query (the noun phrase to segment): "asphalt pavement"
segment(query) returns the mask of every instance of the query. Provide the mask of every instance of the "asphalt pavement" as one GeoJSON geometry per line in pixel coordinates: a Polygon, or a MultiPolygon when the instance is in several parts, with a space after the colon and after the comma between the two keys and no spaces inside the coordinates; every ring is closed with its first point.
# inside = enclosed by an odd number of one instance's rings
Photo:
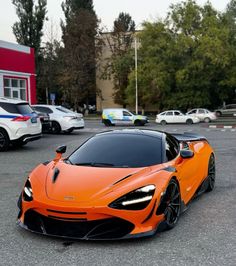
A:
{"type": "Polygon", "coordinates": [[[73,241],[37,235],[16,227],[16,219],[18,211],[16,204],[19,194],[29,173],[37,164],[54,158],[55,150],[58,145],[66,144],[68,148],[67,153],[68,155],[85,140],[97,132],[108,130],[98,121],[87,121],[85,129],[68,134],[53,135],[47,134],[42,139],[28,144],[22,148],[11,148],[8,152],[0,153],[0,265],[106,265],[202,265],[236,265],[236,153],[236,131],[231,129],[214,129],[204,128],[200,125],[185,126],[169,125],[164,127],[151,124],[143,128],[157,129],[169,132],[194,132],[206,136],[215,150],[216,155],[217,177],[215,191],[204,194],[192,202],[189,209],[181,216],[178,225],[172,230],[163,232],[151,238],[145,239],[137,239],[126,241],[73,241]]]}

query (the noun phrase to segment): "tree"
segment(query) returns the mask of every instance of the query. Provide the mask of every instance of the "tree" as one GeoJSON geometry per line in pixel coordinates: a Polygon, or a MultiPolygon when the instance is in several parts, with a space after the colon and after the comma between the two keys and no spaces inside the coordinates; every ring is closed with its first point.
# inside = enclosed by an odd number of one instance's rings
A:
{"type": "Polygon", "coordinates": [[[85,102],[88,104],[91,98],[94,101],[96,91],[95,70],[96,65],[95,58],[95,39],[97,34],[98,24],[98,20],[93,8],[93,0],[67,0],[62,3],[62,8],[65,15],[65,23],[61,22],[62,32],[62,37],[64,44],[63,59],[64,57],[65,66],[61,76],[61,84],[67,92],[65,94],[70,94],[70,101],[74,104],[74,108],[77,109],[80,102],[85,102]]]}
{"type": "Polygon", "coordinates": [[[36,58],[37,59],[41,44],[41,40],[43,35],[43,28],[46,17],[47,10],[46,9],[47,4],[47,0],[38,0],[38,4],[36,6],[34,0],[11,0],[16,9],[16,13],[19,19],[19,22],[14,23],[13,28],[13,32],[15,36],[18,43],[24,45],[29,46],[35,48],[36,58]]]}
{"type": "Polygon", "coordinates": [[[110,55],[106,59],[106,63],[102,72],[102,79],[112,79],[114,87],[114,93],[113,95],[115,103],[122,105],[125,107],[126,103],[125,89],[127,88],[128,84],[128,77],[131,71],[134,66],[134,54],[132,46],[134,38],[135,28],[135,23],[132,19],[130,15],[122,12],[114,22],[113,32],[110,34],[104,34],[105,38],[104,45],[109,47],[110,55]]]}
{"type": "MultiPolygon", "coordinates": [[[[143,32],[140,34],[141,44],[139,51],[139,70],[138,74],[139,86],[139,102],[143,107],[148,104],[155,104],[157,109],[180,108],[185,110],[189,108],[202,106],[214,108],[231,97],[235,83],[234,73],[235,65],[235,49],[230,40],[235,40],[231,36],[228,23],[222,18],[222,14],[215,10],[208,1],[203,7],[197,5],[195,1],[189,0],[175,5],[171,5],[170,12],[165,20],[152,23],[145,23],[143,32]]],[[[129,85],[126,92],[129,102],[134,102],[134,74],[130,75],[129,85]]]]}
{"type": "MultiPolygon", "coordinates": [[[[173,77],[173,71],[171,70],[172,66],[170,60],[170,55],[174,44],[172,34],[169,30],[166,29],[165,24],[161,21],[154,23],[144,23],[144,30],[138,35],[141,45],[138,51],[138,102],[144,112],[145,107],[149,105],[154,105],[156,110],[162,110],[163,105],[166,94],[171,90],[173,77]]],[[[135,72],[133,71],[129,77],[129,84],[126,90],[127,102],[130,104],[134,104],[135,100],[135,72]]]]}

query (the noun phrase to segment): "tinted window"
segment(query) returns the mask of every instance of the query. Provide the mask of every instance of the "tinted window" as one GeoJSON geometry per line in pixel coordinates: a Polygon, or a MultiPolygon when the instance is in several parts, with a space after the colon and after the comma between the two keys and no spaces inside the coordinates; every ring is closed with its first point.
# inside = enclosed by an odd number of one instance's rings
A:
{"type": "Polygon", "coordinates": [[[168,116],[172,116],[173,114],[173,112],[166,112],[167,117],[168,116]]]}
{"type": "Polygon", "coordinates": [[[176,139],[174,138],[170,135],[166,135],[166,157],[167,161],[174,160],[172,159],[176,158],[179,152],[179,145],[176,139]]]}
{"type": "Polygon", "coordinates": [[[179,116],[182,114],[180,112],[176,112],[175,110],[174,115],[179,116]]]}
{"type": "Polygon", "coordinates": [[[23,103],[24,104],[20,104],[4,103],[0,103],[0,105],[3,109],[9,113],[25,114],[29,114],[33,112],[32,108],[27,104],[23,103]]]}
{"type": "Polygon", "coordinates": [[[205,110],[203,109],[199,109],[198,113],[201,114],[205,114],[205,110]]]}
{"type": "Polygon", "coordinates": [[[71,113],[69,111],[63,108],[57,107],[56,109],[61,112],[66,113],[71,113]]]}
{"type": "Polygon", "coordinates": [[[44,113],[53,113],[53,112],[50,108],[44,107],[34,106],[33,109],[39,112],[44,113]]]}
{"type": "Polygon", "coordinates": [[[188,113],[190,114],[196,114],[196,111],[198,110],[193,110],[188,113]]]}
{"type": "Polygon", "coordinates": [[[131,114],[126,111],[123,111],[123,116],[133,116],[131,114]]]}
{"type": "Polygon", "coordinates": [[[99,164],[102,166],[102,164],[113,167],[143,167],[162,163],[162,140],[156,137],[142,135],[120,134],[111,134],[109,135],[102,135],[91,138],[69,157],[72,164],[87,164],[91,163],[95,166],[99,164]]]}

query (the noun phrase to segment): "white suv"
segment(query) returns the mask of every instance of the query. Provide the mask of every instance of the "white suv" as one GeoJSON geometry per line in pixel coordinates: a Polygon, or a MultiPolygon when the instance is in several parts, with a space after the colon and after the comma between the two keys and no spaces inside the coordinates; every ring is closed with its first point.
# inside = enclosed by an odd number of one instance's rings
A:
{"type": "Polygon", "coordinates": [[[41,135],[42,128],[40,120],[37,115],[31,108],[27,102],[23,101],[4,98],[0,98],[0,151],[4,151],[7,150],[10,144],[21,146],[31,141],[39,139],[41,135]]]}
{"type": "Polygon", "coordinates": [[[52,124],[51,129],[52,133],[60,133],[61,131],[69,133],[76,129],[80,129],[84,128],[84,122],[83,115],[79,113],[74,112],[68,109],[61,106],[51,105],[32,105],[32,108],[37,111],[40,112],[49,114],[50,120],[52,124]]]}

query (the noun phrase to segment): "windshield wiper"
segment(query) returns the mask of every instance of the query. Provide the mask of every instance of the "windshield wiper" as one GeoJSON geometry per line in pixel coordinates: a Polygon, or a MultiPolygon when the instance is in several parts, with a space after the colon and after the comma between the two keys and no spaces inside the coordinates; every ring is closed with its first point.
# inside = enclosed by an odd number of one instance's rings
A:
{"type": "Polygon", "coordinates": [[[84,163],[78,163],[75,165],[80,166],[85,166],[100,167],[112,167],[115,165],[113,164],[108,163],[96,162],[86,162],[84,163]]]}

